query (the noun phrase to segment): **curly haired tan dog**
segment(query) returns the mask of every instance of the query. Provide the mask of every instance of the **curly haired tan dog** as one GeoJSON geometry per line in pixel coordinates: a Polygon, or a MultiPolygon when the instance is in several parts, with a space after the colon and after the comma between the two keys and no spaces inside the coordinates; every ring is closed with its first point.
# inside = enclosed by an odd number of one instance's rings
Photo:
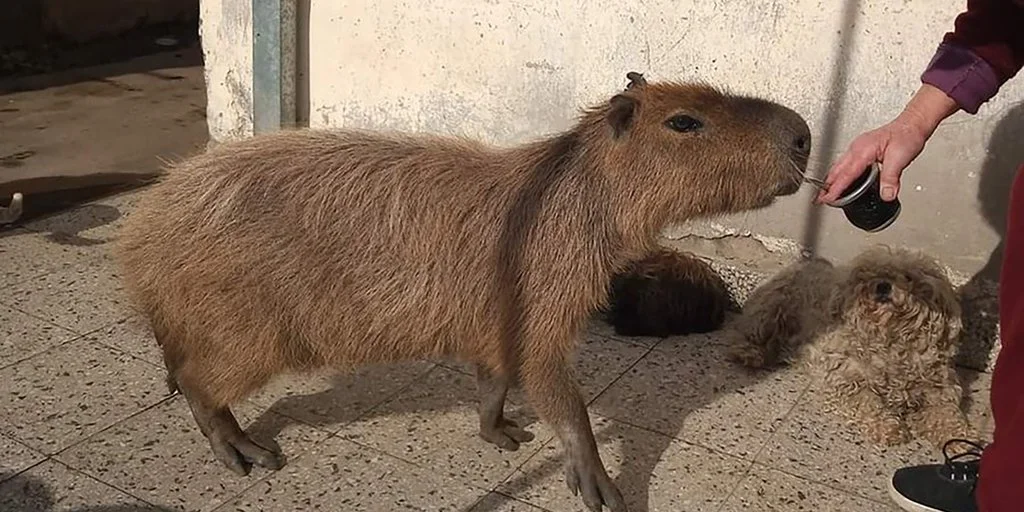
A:
{"type": "Polygon", "coordinates": [[[846,267],[836,267],[819,257],[798,261],[753,292],[736,324],[732,359],[758,369],[783,362],[803,361],[824,379],[829,407],[859,426],[873,442],[884,445],[899,444],[914,436],[940,445],[949,438],[969,436],[971,429],[961,409],[962,389],[952,362],[961,330],[961,311],[953,288],[940,265],[923,254],[877,246],[862,253],[846,267]]]}
{"type": "Polygon", "coordinates": [[[628,336],[645,336],[662,337],[709,332],[719,328],[724,321],[725,312],[731,305],[729,292],[724,281],[707,263],[692,255],[668,249],[660,249],[644,258],[632,263],[623,271],[613,276],[606,318],[617,334],[628,336]]]}

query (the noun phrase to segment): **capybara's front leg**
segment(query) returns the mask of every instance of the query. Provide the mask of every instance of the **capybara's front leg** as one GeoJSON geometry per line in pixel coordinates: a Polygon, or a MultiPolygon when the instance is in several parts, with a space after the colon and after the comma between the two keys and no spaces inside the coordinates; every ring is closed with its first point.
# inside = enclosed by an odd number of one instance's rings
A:
{"type": "Polygon", "coordinates": [[[528,360],[524,362],[523,381],[527,392],[541,418],[552,426],[565,451],[564,471],[568,488],[574,495],[581,494],[585,504],[592,512],[600,512],[603,505],[613,512],[626,512],[627,508],[620,492],[608,476],[598,451],[585,403],[565,361],[544,360],[534,355],[527,355],[528,360]]]}
{"type": "Polygon", "coordinates": [[[234,472],[242,476],[248,475],[253,463],[275,471],[284,466],[283,455],[275,450],[269,450],[254,443],[242,430],[228,407],[212,407],[205,404],[201,395],[179,381],[178,387],[186,399],[196,422],[201,431],[208,440],[217,459],[234,472]]]}
{"type": "Polygon", "coordinates": [[[477,368],[477,382],[480,395],[480,436],[484,439],[505,450],[516,451],[521,443],[528,442],[534,439],[534,434],[523,429],[515,422],[504,417],[504,405],[510,381],[508,375],[496,375],[481,364],[477,368]]]}

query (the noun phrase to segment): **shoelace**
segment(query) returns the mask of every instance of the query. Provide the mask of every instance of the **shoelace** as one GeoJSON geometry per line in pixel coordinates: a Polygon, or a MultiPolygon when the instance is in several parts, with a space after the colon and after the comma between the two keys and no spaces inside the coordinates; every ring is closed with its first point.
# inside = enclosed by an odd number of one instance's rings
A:
{"type": "Polygon", "coordinates": [[[972,493],[976,485],[980,460],[985,447],[973,441],[962,439],[950,439],[944,444],[942,449],[945,460],[945,466],[948,470],[950,479],[954,481],[971,481],[972,493]],[[963,452],[951,456],[949,453],[949,446],[958,443],[967,445],[971,448],[963,452]]]}

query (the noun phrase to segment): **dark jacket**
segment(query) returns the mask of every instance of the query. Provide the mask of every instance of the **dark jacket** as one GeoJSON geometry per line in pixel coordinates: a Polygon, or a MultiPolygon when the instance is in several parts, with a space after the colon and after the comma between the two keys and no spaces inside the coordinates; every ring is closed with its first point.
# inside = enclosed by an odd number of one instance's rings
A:
{"type": "Polygon", "coordinates": [[[995,96],[1001,86],[1024,67],[1024,0],[967,0],[967,11],[958,15],[954,23],[954,30],[946,34],[936,53],[922,76],[921,80],[942,90],[957,102],[964,111],[974,114],[982,104],[995,96]]]}

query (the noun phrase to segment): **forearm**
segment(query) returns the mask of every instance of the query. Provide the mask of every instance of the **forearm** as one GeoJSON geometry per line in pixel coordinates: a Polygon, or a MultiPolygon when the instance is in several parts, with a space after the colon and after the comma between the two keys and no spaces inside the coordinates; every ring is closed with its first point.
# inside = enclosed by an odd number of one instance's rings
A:
{"type": "Polygon", "coordinates": [[[917,130],[925,140],[929,138],[942,121],[957,111],[960,107],[956,101],[947,93],[925,82],[918,90],[900,114],[897,119],[917,130]]]}
{"type": "Polygon", "coordinates": [[[953,99],[960,108],[969,113],[976,113],[981,105],[993,97],[1004,83],[1017,74],[1024,65],[1024,0],[968,0],[967,10],[956,17],[953,31],[946,34],[928,67],[921,77],[923,83],[937,88],[953,99]]]}

